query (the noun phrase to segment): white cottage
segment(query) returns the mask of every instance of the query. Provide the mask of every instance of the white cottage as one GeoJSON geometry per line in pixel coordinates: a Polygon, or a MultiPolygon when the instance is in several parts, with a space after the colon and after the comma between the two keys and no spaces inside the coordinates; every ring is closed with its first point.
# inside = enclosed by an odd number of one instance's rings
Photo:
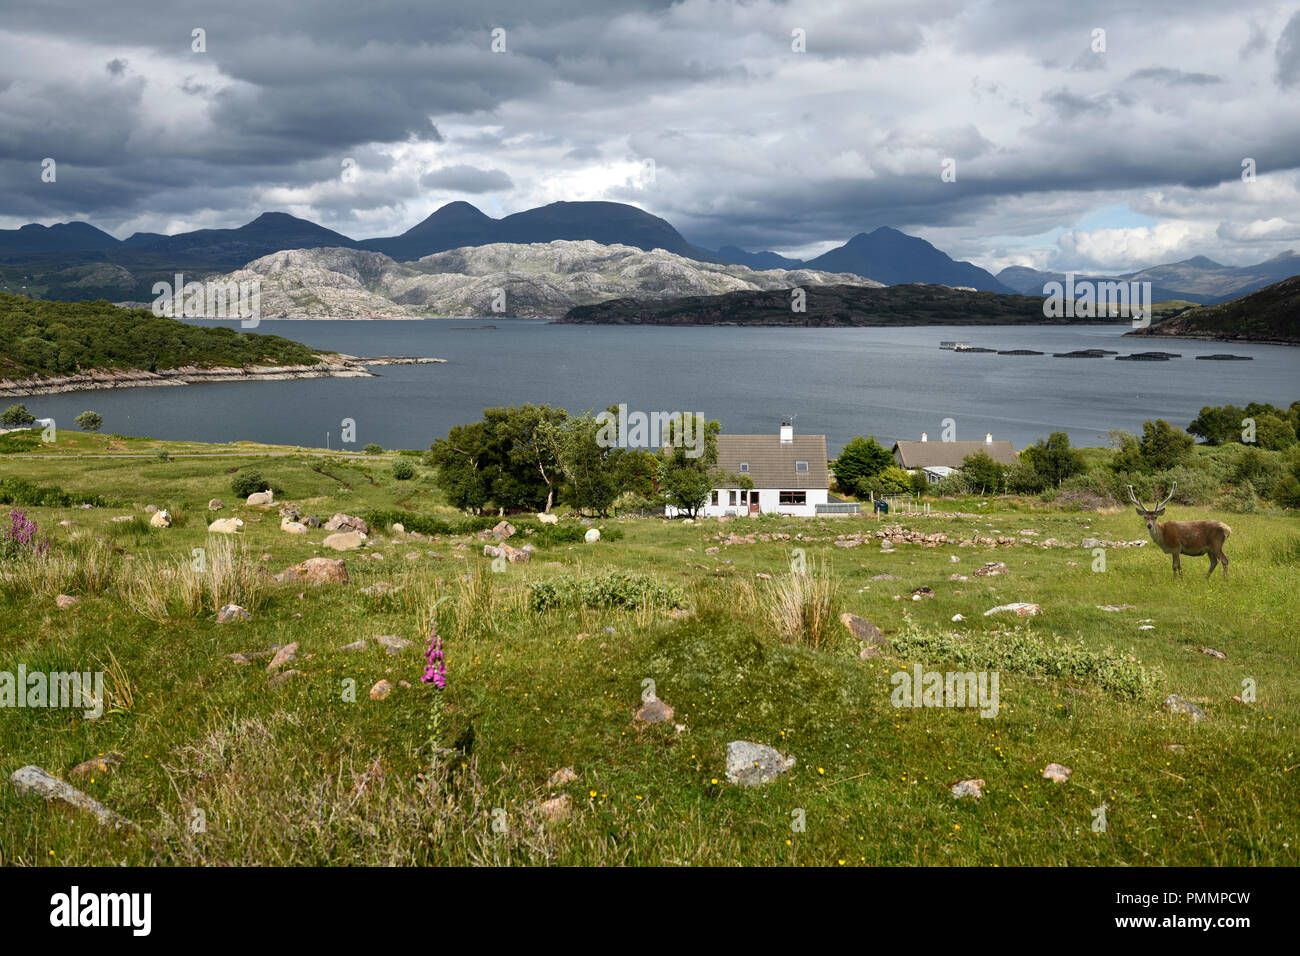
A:
{"type": "MultiPolygon", "coordinates": [[[[718,435],[718,470],[730,479],[746,476],[753,485],[752,491],[734,480],[725,481],[713,490],[700,515],[704,517],[768,513],[803,516],[814,516],[818,505],[827,505],[829,481],[825,435],[794,435],[791,423],[783,423],[778,434],[758,435],[718,435]]],[[[669,518],[679,513],[670,506],[665,511],[669,518]]]]}

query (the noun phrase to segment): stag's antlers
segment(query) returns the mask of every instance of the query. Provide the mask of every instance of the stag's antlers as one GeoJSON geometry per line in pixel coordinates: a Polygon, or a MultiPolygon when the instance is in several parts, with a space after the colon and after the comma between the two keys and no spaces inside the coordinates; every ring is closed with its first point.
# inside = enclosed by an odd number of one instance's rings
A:
{"type": "Polygon", "coordinates": [[[1149,510],[1136,496],[1132,485],[1128,485],[1128,492],[1131,499],[1144,513],[1154,513],[1160,511],[1171,501],[1176,489],[1176,482],[1173,482],[1166,497],[1149,510]]]}

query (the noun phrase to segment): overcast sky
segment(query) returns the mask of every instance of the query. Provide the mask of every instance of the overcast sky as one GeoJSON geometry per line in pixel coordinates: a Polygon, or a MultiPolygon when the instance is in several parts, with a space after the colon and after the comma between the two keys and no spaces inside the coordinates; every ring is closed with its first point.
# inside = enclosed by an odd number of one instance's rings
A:
{"type": "Polygon", "coordinates": [[[672,222],[692,243],[812,255],[883,224],[902,229],[994,271],[1008,265],[1119,271],[1203,254],[1236,265],[1300,247],[1300,4],[1181,0],[1175,3],[913,0],[772,2],[576,0],[459,3],[341,0],[296,4],[262,1],[0,0],[0,227],[84,219],[116,235],[236,226],[267,210],[288,211],[357,238],[401,233],[447,201],[467,200],[495,217],[559,199],[629,202],[672,222]],[[56,160],[57,181],[41,182],[41,163],[56,160]],[[940,179],[944,160],[955,160],[955,182],[940,179]],[[1255,160],[1254,182],[1242,181],[1247,158],[1255,160]],[[207,51],[192,49],[201,27],[207,51]]]}

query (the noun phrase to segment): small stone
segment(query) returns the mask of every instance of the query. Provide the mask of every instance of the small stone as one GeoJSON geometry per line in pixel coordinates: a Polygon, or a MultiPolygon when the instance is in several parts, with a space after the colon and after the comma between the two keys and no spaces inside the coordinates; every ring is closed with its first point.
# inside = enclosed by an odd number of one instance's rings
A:
{"type": "Polygon", "coordinates": [[[656,697],[644,702],[634,715],[634,720],[641,723],[662,723],[671,721],[674,715],[674,709],[669,705],[656,697]]]}
{"type": "Polygon", "coordinates": [[[960,613],[956,613],[950,620],[953,622],[960,622],[965,620],[965,616],[960,613]]]}
{"type": "Polygon", "coordinates": [[[116,753],[100,754],[84,761],[70,770],[70,776],[77,778],[87,777],[93,774],[107,774],[113,771],[122,761],[122,755],[116,753]]]}
{"type": "Polygon", "coordinates": [[[79,603],[79,598],[64,594],[60,594],[56,596],[56,606],[61,609],[67,609],[79,603]]]}
{"type": "Polygon", "coordinates": [[[959,781],[951,787],[951,792],[954,798],[960,799],[968,796],[980,799],[983,794],[983,788],[987,785],[983,779],[976,778],[959,781]]]}
{"type": "Polygon", "coordinates": [[[1163,700],[1165,708],[1172,713],[1180,713],[1191,717],[1192,721],[1203,721],[1208,719],[1203,710],[1198,706],[1175,694],[1171,694],[1163,700]]]}
{"type": "Polygon", "coordinates": [[[217,623],[230,623],[236,621],[246,621],[252,619],[252,614],[243,607],[233,604],[228,604],[221,607],[218,612],[216,619],[217,623]]]}
{"type": "Polygon", "coordinates": [[[60,801],[75,808],[92,814],[100,824],[117,828],[125,827],[134,828],[134,824],[97,801],[66,783],[54,777],[36,765],[29,765],[14,771],[9,780],[20,794],[41,796],[46,802],[60,801]]]}
{"type": "Polygon", "coordinates": [[[869,580],[878,581],[894,581],[896,577],[886,572],[874,576],[869,580]]]}
{"type": "Polygon", "coordinates": [[[996,613],[1005,612],[1013,612],[1018,616],[1024,617],[1037,615],[1041,612],[1041,608],[1038,604],[1021,602],[998,606],[984,612],[984,616],[990,616],[996,613]]]}
{"type": "Polygon", "coordinates": [[[930,586],[920,586],[911,592],[912,600],[920,600],[923,598],[931,598],[935,597],[935,592],[930,586]]]}
{"type": "Polygon", "coordinates": [[[558,822],[568,818],[572,811],[572,802],[569,794],[563,794],[557,797],[547,800],[538,805],[538,812],[552,822],[558,822]]]}
{"type": "Polygon", "coordinates": [[[1054,762],[1048,764],[1043,772],[1043,777],[1056,783],[1063,783],[1067,781],[1073,772],[1072,769],[1054,762]]]}
{"type": "Polygon", "coordinates": [[[1007,569],[1005,563],[1001,562],[991,562],[983,565],[972,573],[976,576],[992,576],[1006,573],[1007,569]]]}
{"type": "Polygon", "coordinates": [[[1098,605],[1097,608],[1104,611],[1111,612],[1117,612],[1136,609],[1136,606],[1129,604],[1122,604],[1120,605],[1098,605]]]}
{"type": "Polygon", "coordinates": [[[299,646],[299,642],[293,642],[280,648],[275,654],[266,669],[268,673],[272,673],[282,667],[289,662],[295,660],[299,646]]]}
{"type": "Polygon", "coordinates": [[[786,756],[770,746],[748,741],[732,741],[727,744],[726,755],[726,776],[730,783],[743,786],[760,786],[768,783],[790,770],[796,763],[795,758],[786,756]]]}
{"type": "Polygon", "coordinates": [[[390,694],[393,689],[393,685],[386,680],[381,679],[373,685],[368,694],[372,700],[383,700],[390,694]]]}
{"type": "Polygon", "coordinates": [[[342,651],[363,651],[367,649],[368,645],[366,640],[362,639],[343,646],[338,649],[342,651]]]}
{"type": "Polygon", "coordinates": [[[564,767],[554,772],[548,780],[547,786],[551,788],[559,788],[579,778],[576,772],[570,767],[564,767]]]}
{"type": "Polygon", "coordinates": [[[219,499],[214,498],[209,501],[207,510],[214,511],[222,510],[224,506],[223,502],[219,499]]]}
{"type": "Polygon", "coordinates": [[[1201,653],[1217,659],[1225,659],[1228,657],[1225,653],[1215,649],[1207,647],[1203,647],[1199,648],[1201,653]]]}
{"type": "Polygon", "coordinates": [[[375,641],[385,648],[388,654],[392,655],[396,655],[409,648],[415,645],[413,641],[396,636],[390,635],[376,635],[375,641]]]}

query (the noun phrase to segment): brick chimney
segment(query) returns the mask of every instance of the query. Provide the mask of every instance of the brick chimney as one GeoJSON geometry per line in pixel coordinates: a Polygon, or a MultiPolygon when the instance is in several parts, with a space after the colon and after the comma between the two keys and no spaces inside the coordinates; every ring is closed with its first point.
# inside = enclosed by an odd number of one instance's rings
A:
{"type": "Polygon", "coordinates": [[[928,442],[928,433],[922,432],[920,440],[922,442],[928,442]]]}
{"type": "Polygon", "coordinates": [[[993,440],[991,433],[986,433],[986,437],[985,440],[986,444],[991,444],[993,440]]]}
{"type": "Polygon", "coordinates": [[[793,442],[793,427],[791,422],[782,422],[780,429],[780,442],[783,444],[789,444],[793,442]]]}

